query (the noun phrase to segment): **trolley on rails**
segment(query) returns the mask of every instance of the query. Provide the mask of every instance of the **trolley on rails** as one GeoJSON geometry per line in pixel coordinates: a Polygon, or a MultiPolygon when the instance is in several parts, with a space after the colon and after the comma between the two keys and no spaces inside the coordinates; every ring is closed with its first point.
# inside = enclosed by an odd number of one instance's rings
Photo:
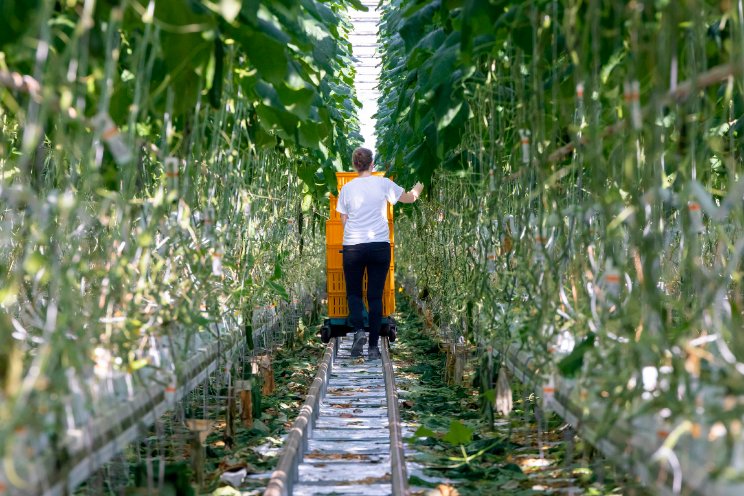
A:
{"type": "MultiPolygon", "coordinates": [[[[326,267],[327,283],[328,317],[321,328],[321,340],[325,343],[329,342],[332,337],[341,337],[354,330],[347,321],[349,314],[343,268],[343,226],[341,222],[340,215],[336,210],[337,197],[330,195],[330,216],[326,224],[326,267]]],[[[394,259],[394,241],[393,206],[388,204],[387,215],[390,233],[391,263],[383,291],[383,316],[380,336],[387,336],[390,342],[396,341],[397,329],[396,323],[392,316],[395,310],[394,259]]],[[[338,189],[358,176],[357,172],[336,172],[338,189]]],[[[365,272],[363,284],[364,312],[364,320],[365,330],[369,332],[368,312],[368,305],[366,296],[367,286],[367,276],[365,272]]],[[[375,176],[383,176],[383,172],[374,172],[375,176]]]]}

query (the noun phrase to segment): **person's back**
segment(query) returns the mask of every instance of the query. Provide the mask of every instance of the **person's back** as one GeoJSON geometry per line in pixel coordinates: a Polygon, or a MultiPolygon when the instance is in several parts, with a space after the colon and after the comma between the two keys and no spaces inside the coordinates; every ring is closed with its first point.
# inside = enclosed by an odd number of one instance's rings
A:
{"type": "Polygon", "coordinates": [[[389,229],[387,217],[388,202],[394,205],[404,190],[388,178],[373,176],[355,178],[341,189],[339,201],[348,217],[345,223],[343,245],[352,245],[375,242],[389,242],[389,229]]]}
{"type": "Polygon", "coordinates": [[[354,341],[351,352],[352,356],[361,356],[366,339],[363,323],[363,304],[362,293],[364,272],[368,275],[367,293],[370,334],[368,355],[370,359],[380,359],[378,341],[382,315],[382,295],[391,259],[387,218],[387,203],[394,204],[398,202],[413,203],[418,197],[423,187],[419,182],[410,193],[387,178],[372,176],[373,165],[372,151],[365,148],[357,148],[353,155],[353,164],[359,176],[341,188],[336,208],[344,225],[343,254],[343,264],[349,310],[348,322],[355,331],[354,341]]]}

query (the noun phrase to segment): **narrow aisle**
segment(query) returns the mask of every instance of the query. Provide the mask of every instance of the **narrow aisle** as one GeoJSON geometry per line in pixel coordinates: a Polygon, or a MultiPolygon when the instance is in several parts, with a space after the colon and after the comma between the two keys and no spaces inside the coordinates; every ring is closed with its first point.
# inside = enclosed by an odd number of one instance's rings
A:
{"type": "Polygon", "coordinates": [[[320,414],[315,427],[312,431],[303,463],[299,465],[299,478],[294,487],[293,495],[300,496],[338,494],[368,496],[391,495],[390,456],[390,446],[385,388],[381,360],[369,361],[363,358],[351,358],[350,353],[353,336],[350,334],[340,340],[325,398],[321,401],[320,414]]]}
{"type": "Polygon", "coordinates": [[[372,150],[376,149],[375,115],[378,110],[378,101],[380,94],[378,89],[381,61],[379,50],[378,32],[381,13],[377,8],[377,2],[366,0],[361,2],[368,8],[368,12],[354,11],[349,13],[354,28],[348,37],[353,46],[354,64],[356,71],[354,82],[354,88],[358,99],[362,105],[359,112],[360,133],[364,139],[363,145],[372,150]]]}

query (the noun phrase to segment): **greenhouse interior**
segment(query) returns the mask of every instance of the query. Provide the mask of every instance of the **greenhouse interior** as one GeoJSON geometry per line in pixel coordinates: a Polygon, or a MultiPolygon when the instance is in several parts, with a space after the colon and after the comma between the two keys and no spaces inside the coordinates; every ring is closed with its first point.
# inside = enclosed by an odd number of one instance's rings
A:
{"type": "Polygon", "coordinates": [[[742,496],[744,487],[744,0],[0,0],[0,496],[239,495],[291,496],[652,495],[742,496]]]}

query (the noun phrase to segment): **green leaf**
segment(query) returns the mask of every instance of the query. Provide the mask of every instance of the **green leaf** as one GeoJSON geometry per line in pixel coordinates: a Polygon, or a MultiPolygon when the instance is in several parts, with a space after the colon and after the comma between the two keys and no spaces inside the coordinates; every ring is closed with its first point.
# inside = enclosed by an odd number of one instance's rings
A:
{"type": "Polygon", "coordinates": [[[596,336],[594,333],[590,333],[585,339],[574,348],[570,354],[562,359],[557,365],[561,374],[566,377],[574,377],[581,369],[583,365],[584,355],[594,347],[596,336]]]}
{"type": "Polygon", "coordinates": [[[267,131],[275,130],[282,139],[294,140],[298,119],[294,116],[284,110],[280,110],[263,104],[256,105],[256,112],[258,116],[260,125],[267,131]]]}
{"type": "Polygon", "coordinates": [[[308,121],[309,122],[301,122],[299,129],[299,144],[302,146],[313,149],[318,149],[321,141],[319,131],[319,127],[316,123],[308,121]]]}
{"type": "Polygon", "coordinates": [[[459,47],[455,44],[457,39],[459,39],[458,33],[453,33],[448,39],[442,47],[440,47],[429,62],[432,67],[430,78],[425,85],[422,80],[422,86],[426,90],[435,88],[445,82],[453,80],[453,75],[459,55],[459,47]]]}
{"type": "Polygon", "coordinates": [[[368,7],[364,5],[361,1],[362,0],[346,0],[346,4],[347,3],[356,10],[363,12],[367,12],[369,11],[368,7]]]}
{"type": "Polygon", "coordinates": [[[138,245],[138,246],[143,247],[147,247],[153,244],[153,237],[151,233],[147,232],[143,232],[137,237],[138,245]]]}
{"type": "Polygon", "coordinates": [[[305,0],[301,3],[305,9],[312,16],[326,26],[335,26],[339,20],[336,14],[327,6],[314,0],[305,0]]]}
{"type": "Polygon", "coordinates": [[[445,115],[440,118],[437,123],[437,130],[440,131],[450,125],[458,114],[459,114],[463,106],[464,102],[462,100],[458,102],[452,102],[456,104],[448,110],[445,115]]]}
{"type": "Polygon", "coordinates": [[[11,305],[17,301],[18,289],[17,285],[15,283],[11,283],[8,285],[0,288],[0,305],[5,306],[11,305]]]}
{"type": "Polygon", "coordinates": [[[297,173],[301,180],[311,188],[315,187],[315,181],[316,173],[318,169],[317,165],[313,163],[309,163],[298,166],[297,173]]]}
{"type": "Polygon", "coordinates": [[[276,294],[286,301],[289,301],[290,299],[285,287],[272,280],[267,281],[267,286],[273,290],[276,294]]]}
{"type": "Polygon", "coordinates": [[[485,400],[489,403],[494,403],[496,398],[495,390],[493,389],[487,389],[483,394],[485,400]]]}
{"type": "Polygon", "coordinates": [[[446,34],[443,28],[439,28],[432,31],[425,36],[419,41],[415,47],[416,50],[423,50],[429,52],[434,52],[445,42],[446,34]]]}
{"type": "Polygon", "coordinates": [[[420,425],[414,433],[413,436],[415,438],[434,438],[436,437],[436,433],[432,430],[428,428],[423,425],[420,425]]]}
{"type": "Polygon", "coordinates": [[[277,85],[283,83],[287,74],[288,64],[287,44],[290,40],[275,28],[264,33],[263,29],[269,24],[264,21],[259,21],[261,31],[254,31],[243,28],[239,30],[233,30],[232,33],[241,44],[247,56],[249,64],[256,68],[263,79],[277,85]]]}
{"type": "Polygon", "coordinates": [[[21,36],[24,32],[35,24],[32,19],[37,12],[40,0],[0,0],[0,18],[3,19],[3,29],[0,29],[0,48],[7,44],[20,41],[21,36]]]}
{"type": "Polygon", "coordinates": [[[24,271],[28,274],[32,276],[36,274],[46,266],[47,262],[47,258],[39,252],[35,251],[27,256],[23,263],[24,271]]]}
{"type": "Polygon", "coordinates": [[[158,99],[159,109],[164,109],[166,89],[171,89],[177,97],[174,103],[174,110],[176,114],[193,111],[193,106],[198,96],[198,89],[206,67],[212,57],[214,38],[213,33],[216,26],[216,17],[203,7],[199,13],[182,0],[159,0],[155,5],[154,17],[159,21],[178,28],[184,28],[183,33],[175,29],[161,31],[161,42],[162,58],[155,63],[151,80],[153,99],[158,99]],[[194,31],[195,26],[199,31],[194,31]]]}
{"type": "Polygon", "coordinates": [[[274,268],[273,273],[271,277],[271,280],[277,280],[281,279],[283,273],[282,270],[281,265],[278,260],[274,263],[274,268]]]}
{"type": "Polygon", "coordinates": [[[449,431],[444,435],[443,440],[453,445],[468,445],[472,440],[473,434],[473,430],[458,420],[451,420],[449,431]]]}
{"type": "MultiPolygon", "coordinates": [[[[441,7],[441,2],[436,0],[429,3],[419,10],[408,17],[401,28],[399,32],[405,43],[406,51],[410,52],[415,45],[424,35],[427,31],[435,14],[441,7]]],[[[414,9],[419,7],[414,4],[414,9]]]]}

